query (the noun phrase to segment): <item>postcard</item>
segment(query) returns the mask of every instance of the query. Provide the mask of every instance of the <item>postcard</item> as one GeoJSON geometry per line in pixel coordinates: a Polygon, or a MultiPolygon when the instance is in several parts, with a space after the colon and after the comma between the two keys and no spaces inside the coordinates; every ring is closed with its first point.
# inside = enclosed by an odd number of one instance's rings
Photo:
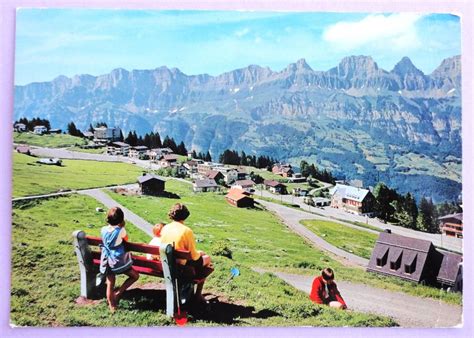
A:
{"type": "Polygon", "coordinates": [[[16,13],[14,98],[12,120],[12,197],[10,326],[15,327],[309,327],[458,328],[463,326],[463,244],[462,51],[461,16],[450,12],[289,10],[141,9],[50,8],[19,8],[16,13]]]}

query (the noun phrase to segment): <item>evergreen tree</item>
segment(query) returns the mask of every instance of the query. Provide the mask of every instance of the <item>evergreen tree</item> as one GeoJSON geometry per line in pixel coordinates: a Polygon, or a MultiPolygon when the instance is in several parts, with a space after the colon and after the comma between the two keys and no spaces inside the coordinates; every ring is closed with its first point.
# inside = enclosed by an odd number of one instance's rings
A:
{"type": "Polygon", "coordinates": [[[92,133],[94,132],[94,128],[92,124],[92,122],[89,127],[88,131],[92,133]]]}
{"type": "Polygon", "coordinates": [[[307,177],[309,176],[309,165],[307,161],[303,160],[300,163],[300,171],[302,175],[302,176],[307,177]]]}
{"type": "Polygon", "coordinates": [[[197,157],[198,159],[197,154],[195,150],[192,150],[192,152],[191,156],[193,159],[197,159],[197,157]]]}
{"type": "Polygon", "coordinates": [[[123,142],[124,142],[124,137],[121,129],[120,128],[120,132],[119,136],[118,141],[123,142]]]}
{"type": "Polygon", "coordinates": [[[386,222],[392,219],[394,212],[395,214],[395,209],[392,203],[397,200],[397,195],[395,191],[389,188],[383,183],[379,182],[376,186],[374,190],[374,195],[376,200],[376,204],[375,208],[380,218],[386,222]]]}
{"type": "Polygon", "coordinates": [[[82,132],[78,129],[76,127],[74,123],[75,122],[70,122],[67,126],[67,130],[69,135],[80,137],[84,137],[83,136],[82,132]]]}
{"type": "Polygon", "coordinates": [[[187,150],[183,141],[181,141],[177,148],[177,154],[183,155],[186,156],[187,154],[187,150]]]}
{"type": "Polygon", "coordinates": [[[420,202],[418,221],[418,228],[423,231],[431,233],[439,233],[439,227],[438,225],[436,211],[431,199],[427,199],[423,196],[420,202]]]}
{"type": "Polygon", "coordinates": [[[212,162],[212,159],[209,151],[208,150],[205,156],[205,159],[204,160],[208,162],[212,162]]]}

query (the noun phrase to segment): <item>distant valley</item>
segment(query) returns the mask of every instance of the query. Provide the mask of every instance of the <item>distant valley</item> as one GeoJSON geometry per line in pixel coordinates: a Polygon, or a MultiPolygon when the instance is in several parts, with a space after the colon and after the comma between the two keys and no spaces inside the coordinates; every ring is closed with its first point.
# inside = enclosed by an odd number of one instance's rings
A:
{"type": "Polygon", "coordinates": [[[424,195],[438,201],[457,199],[461,191],[462,142],[461,131],[461,56],[445,59],[435,71],[428,75],[424,74],[406,56],[390,71],[382,70],[370,56],[348,56],[335,67],[327,71],[315,71],[302,59],[280,71],[253,65],[216,76],[204,75],[187,75],[175,68],[160,67],[153,70],[133,70],[115,69],[111,73],[99,76],[79,75],[69,78],[62,75],[50,82],[36,83],[15,87],[14,119],[40,117],[49,119],[54,127],[65,129],[69,122],[74,121],[77,127],[85,131],[91,123],[105,121],[109,126],[118,125],[126,134],[130,129],[142,134],[153,130],[184,141],[188,149],[210,152],[215,159],[226,149],[242,150],[249,154],[269,155],[296,165],[303,159],[330,170],[339,177],[362,179],[366,186],[382,180],[402,193],[412,192],[419,198],[424,195]]]}

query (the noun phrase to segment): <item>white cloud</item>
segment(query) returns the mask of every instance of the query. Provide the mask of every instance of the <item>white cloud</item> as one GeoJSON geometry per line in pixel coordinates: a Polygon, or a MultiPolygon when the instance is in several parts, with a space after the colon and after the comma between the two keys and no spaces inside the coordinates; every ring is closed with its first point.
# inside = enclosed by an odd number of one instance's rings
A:
{"type": "Polygon", "coordinates": [[[249,28],[246,28],[239,30],[234,33],[235,36],[239,38],[240,38],[246,35],[250,32],[250,29],[249,28]]]}
{"type": "Polygon", "coordinates": [[[344,50],[376,44],[381,44],[390,48],[403,49],[412,48],[416,47],[420,44],[415,26],[418,20],[422,18],[422,14],[410,13],[398,13],[386,16],[381,14],[375,14],[369,15],[361,20],[356,22],[342,21],[327,27],[323,33],[323,39],[328,42],[337,47],[344,50]]]}

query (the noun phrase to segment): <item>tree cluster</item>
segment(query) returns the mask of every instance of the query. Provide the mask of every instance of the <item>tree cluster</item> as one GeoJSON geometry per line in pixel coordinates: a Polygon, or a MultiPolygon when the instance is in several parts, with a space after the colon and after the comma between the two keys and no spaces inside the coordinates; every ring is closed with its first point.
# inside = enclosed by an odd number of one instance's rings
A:
{"type": "Polygon", "coordinates": [[[124,141],[131,146],[145,146],[151,149],[156,148],[170,148],[174,153],[186,156],[187,152],[184,142],[180,142],[177,146],[174,139],[166,136],[162,143],[159,133],[157,132],[146,133],[145,136],[137,135],[136,131],[130,131],[124,141]]]}
{"type": "Polygon", "coordinates": [[[436,205],[432,202],[431,198],[422,197],[418,205],[413,196],[409,193],[402,195],[398,193],[395,189],[391,189],[383,183],[379,182],[374,189],[374,194],[376,201],[376,210],[379,216],[382,220],[395,222],[404,227],[431,233],[440,233],[438,218],[445,215],[458,212],[463,212],[458,204],[454,202],[450,203],[446,202],[436,205]]]}
{"type": "Polygon", "coordinates": [[[67,131],[69,135],[78,137],[82,137],[84,136],[82,132],[75,126],[74,122],[70,122],[67,126],[67,131]]]}
{"type": "Polygon", "coordinates": [[[302,176],[307,177],[311,177],[318,180],[329,183],[334,184],[335,184],[335,179],[331,173],[325,169],[323,170],[318,169],[314,164],[309,164],[307,161],[303,160],[300,163],[300,169],[302,176]]]}
{"type": "Polygon", "coordinates": [[[219,162],[225,164],[235,165],[252,166],[258,168],[266,168],[270,170],[273,165],[277,162],[274,158],[271,158],[267,156],[263,156],[247,155],[243,150],[239,155],[238,151],[226,149],[219,157],[219,162]]]}
{"type": "Polygon", "coordinates": [[[191,158],[196,159],[200,159],[207,162],[212,162],[212,158],[209,151],[206,152],[208,153],[199,152],[198,154],[194,149],[191,154],[191,158]]]}
{"type": "Polygon", "coordinates": [[[49,120],[45,119],[38,118],[34,118],[30,120],[29,120],[26,118],[21,118],[17,121],[15,121],[15,125],[16,123],[20,123],[25,124],[27,130],[29,131],[33,131],[35,126],[39,126],[41,125],[45,126],[48,130],[51,129],[50,123],[49,120]]]}

